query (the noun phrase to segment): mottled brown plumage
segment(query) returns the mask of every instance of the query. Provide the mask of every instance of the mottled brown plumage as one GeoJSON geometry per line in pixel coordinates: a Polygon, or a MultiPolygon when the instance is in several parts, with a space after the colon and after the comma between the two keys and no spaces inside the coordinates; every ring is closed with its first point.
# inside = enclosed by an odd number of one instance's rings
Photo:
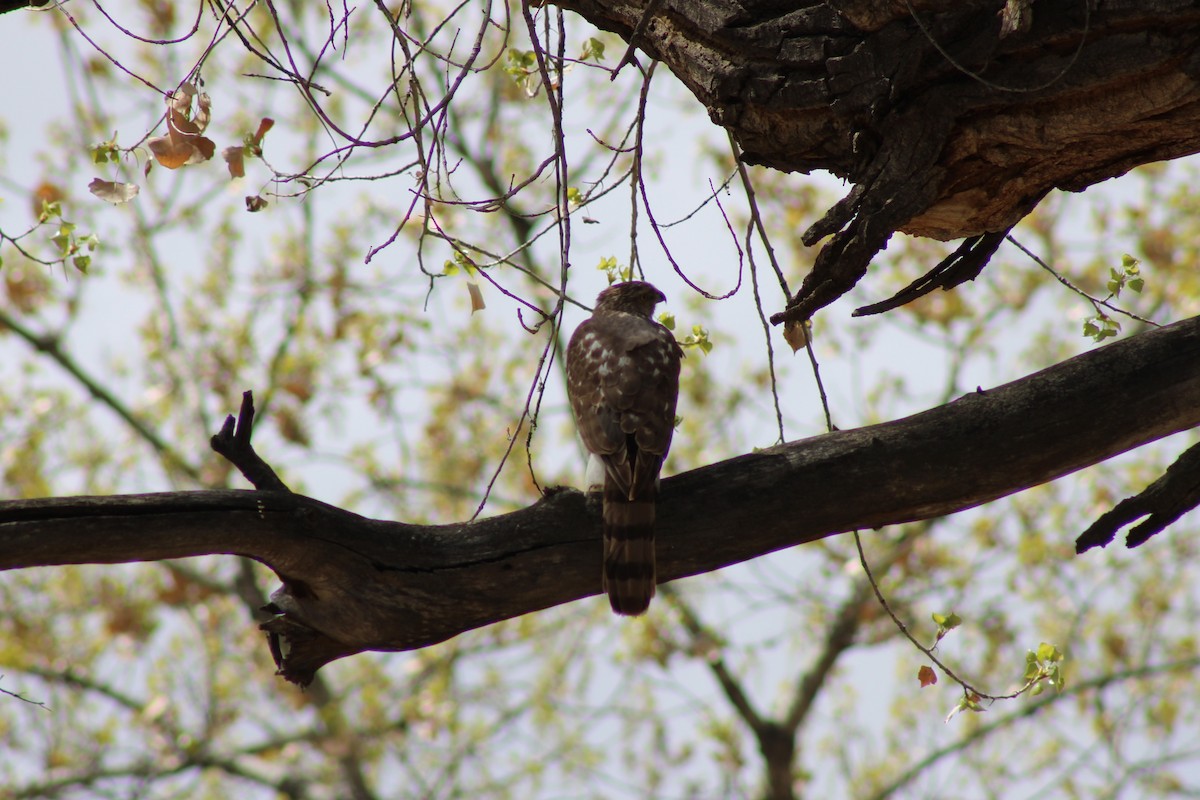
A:
{"type": "Polygon", "coordinates": [[[603,463],[602,488],[589,484],[588,492],[602,491],[604,552],[602,581],[614,613],[637,616],[646,610],[655,592],[654,536],[655,506],[659,473],[668,451],[673,433],[682,352],[670,331],[651,318],[655,305],[666,298],[650,283],[631,281],[611,286],[600,293],[592,317],[580,325],[570,340],[566,355],[568,395],[581,437],[589,452],[603,463]]]}

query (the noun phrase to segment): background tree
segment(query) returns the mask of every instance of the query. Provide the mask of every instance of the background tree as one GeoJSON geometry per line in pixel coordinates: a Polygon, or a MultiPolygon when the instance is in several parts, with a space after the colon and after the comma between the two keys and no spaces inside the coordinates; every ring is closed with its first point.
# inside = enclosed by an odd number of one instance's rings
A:
{"type": "MultiPolygon", "coordinates": [[[[793,237],[831,202],[814,183],[738,166],[718,131],[695,121],[696,103],[654,65],[627,63],[623,44],[551,9],[415,6],[363,9],[211,5],[195,10],[158,4],[64,9],[3,19],[7,30],[55,25],[69,103],[32,172],[25,149],[5,156],[26,177],[5,182],[2,452],[6,493],[19,497],[244,486],[206,443],[245,387],[257,391],[260,447],[292,489],[377,517],[432,524],[521,508],[576,472],[556,352],[581,313],[557,298],[589,302],[609,272],[631,267],[667,288],[682,336],[692,329],[681,427],[669,469],[678,473],[825,428],[812,360],[782,358],[765,317],[797,297],[767,287],[800,274],[814,254],[793,237]],[[730,300],[706,303],[669,275],[659,237],[686,279],[730,300]],[[238,166],[248,174],[233,198],[225,189],[238,166]]],[[[286,796],[911,796],[1053,792],[1135,796],[1185,794],[1195,786],[1192,682],[1196,665],[1191,545],[1183,529],[1136,552],[1070,559],[1070,542],[1099,512],[1153,480],[1172,456],[1151,447],[1079,480],[1061,481],[973,513],[891,527],[862,539],[878,589],[926,645],[936,637],[931,612],[963,618],[937,653],[979,689],[1000,695],[1021,684],[1026,650],[1054,670],[1053,642],[1069,656],[1065,688],[941,721],[965,696],[959,687],[918,690],[918,668],[929,660],[903,642],[863,573],[853,540],[839,536],[666,587],[662,604],[636,626],[610,620],[601,601],[560,605],[408,653],[341,659],[315,675],[304,694],[277,680],[255,624],[275,577],[248,558],[6,572],[0,687],[46,703],[51,712],[10,699],[1,721],[3,783],[14,796],[91,796],[114,793],[286,796]]],[[[909,239],[869,283],[815,321],[832,421],[846,431],[950,400],[1084,351],[1079,332],[1112,333],[1125,302],[1142,319],[1167,322],[1194,314],[1194,205],[1188,168],[1148,170],[1088,204],[1053,195],[1017,233],[1049,268],[1006,246],[974,285],[927,296],[879,320],[847,322],[847,309],[899,289],[947,248],[909,239]]],[[[574,551],[498,588],[529,608],[596,592],[569,571],[598,575],[585,518],[565,492],[539,507],[574,551]]],[[[1111,419],[1094,439],[1183,425],[1194,390],[1185,380],[1159,415],[1141,410],[1161,397],[1162,386],[1125,387],[1129,420],[1111,419]]],[[[29,540],[41,504],[9,503],[3,522],[8,566],[63,540],[29,540]]],[[[678,480],[676,521],[710,510],[698,487],[711,470],[678,480]]],[[[143,504],[132,547],[151,557],[150,539],[174,531],[143,504]]],[[[787,527],[837,506],[814,480],[787,527]]],[[[666,530],[665,560],[697,568],[683,531],[666,530]]],[[[111,511],[72,526],[85,536],[116,532],[111,511]]],[[[671,28],[636,8],[634,42],[671,28]]],[[[202,509],[175,506],[207,530],[221,529],[202,509]]],[[[117,535],[98,543],[124,559],[117,535]]],[[[920,27],[892,15],[920,43],[920,27]]]]}

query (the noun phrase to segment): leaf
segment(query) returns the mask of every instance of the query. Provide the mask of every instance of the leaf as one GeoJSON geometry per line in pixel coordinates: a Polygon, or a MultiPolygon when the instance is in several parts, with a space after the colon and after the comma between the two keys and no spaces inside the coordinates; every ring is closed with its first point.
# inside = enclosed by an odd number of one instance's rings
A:
{"type": "Polygon", "coordinates": [[[250,141],[257,147],[261,147],[261,143],[267,132],[273,127],[275,123],[273,119],[264,117],[260,122],[258,128],[250,141]]]}
{"type": "Polygon", "coordinates": [[[200,133],[207,128],[211,118],[211,97],[206,93],[200,93],[197,99],[197,110],[193,120],[200,133]]]}
{"type": "Polygon", "coordinates": [[[174,141],[170,136],[151,137],[146,143],[154,157],[163,167],[170,169],[176,169],[185,165],[192,152],[190,145],[174,141]]]}
{"type": "Polygon", "coordinates": [[[71,242],[73,233],[76,227],[73,223],[63,221],[55,235],[51,237],[51,241],[58,247],[61,254],[65,256],[70,253],[72,244],[71,242]]]}
{"type": "Polygon", "coordinates": [[[1044,662],[1059,662],[1063,660],[1064,656],[1054,644],[1043,642],[1039,644],[1037,652],[1037,660],[1044,662]]]}
{"type": "Polygon", "coordinates": [[[266,208],[269,204],[267,200],[258,195],[254,195],[252,196],[247,196],[245,200],[247,211],[255,213],[266,208]]]}
{"type": "Polygon", "coordinates": [[[972,692],[963,697],[963,698],[948,715],[944,721],[948,722],[958,713],[965,710],[969,710],[977,713],[981,713],[986,710],[980,704],[980,696],[972,692]]]}
{"type": "Polygon", "coordinates": [[[932,613],[932,619],[939,627],[948,631],[956,628],[960,626],[962,622],[961,618],[956,614],[952,612],[948,614],[932,613]]]}
{"type": "Polygon", "coordinates": [[[176,136],[167,136],[153,137],[147,141],[147,145],[159,164],[169,169],[177,169],[183,166],[202,162],[211,159],[215,154],[215,143],[206,137],[176,134],[176,136]]]}
{"type": "Polygon", "coordinates": [[[808,321],[787,320],[784,325],[783,334],[784,339],[792,349],[794,353],[802,348],[806,347],[810,340],[811,323],[808,321]]]}
{"type": "Polygon", "coordinates": [[[115,205],[125,204],[138,195],[140,187],[135,184],[109,181],[98,178],[94,178],[89,184],[88,188],[90,193],[99,198],[115,205]]]}
{"type": "Polygon", "coordinates": [[[485,309],[486,307],[479,284],[474,281],[468,281],[467,286],[471,301],[471,313],[473,314],[477,311],[485,309]]]}
{"type": "Polygon", "coordinates": [[[194,85],[184,82],[179,90],[166,99],[168,110],[166,115],[167,135],[148,139],[147,145],[157,161],[166,168],[173,169],[211,159],[215,154],[215,142],[201,135],[211,120],[211,98],[205,93],[197,95],[194,85]],[[195,117],[191,116],[192,100],[195,96],[197,107],[195,117]]]}
{"type": "Polygon", "coordinates": [[[216,150],[216,146],[214,142],[206,137],[201,136],[195,138],[192,142],[194,150],[193,157],[187,162],[190,164],[209,160],[214,157],[216,150]]]}
{"type": "Polygon", "coordinates": [[[938,680],[935,670],[927,665],[922,665],[918,671],[918,678],[921,688],[936,684],[938,680]]]}
{"type": "Polygon", "coordinates": [[[89,151],[94,164],[100,164],[119,161],[120,155],[120,149],[117,144],[117,134],[115,131],[113,137],[109,140],[89,147],[89,151]]]}
{"type": "Polygon", "coordinates": [[[231,178],[241,178],[245,176],[244,159],[244,148],[240,146],[233,146],[225,148],[222,152],[223,159],[227,165],[231,178]]]}
{"type": "Polygon", "coordinates": [[[34,215],[38,217],[38,222],[43,222],[51,216],[61,216],[61,201],[65,199],[65,193],[58,185],[44,180],[33,192],[31,208],[34,215]]]}
{"type": "Polygon", "coordinates": [[[585,61],[592,59],[598,63],[603,59],[605,48],[605,43],[595,37],[591,37],[585,43],[579,60],[585,61]]]}

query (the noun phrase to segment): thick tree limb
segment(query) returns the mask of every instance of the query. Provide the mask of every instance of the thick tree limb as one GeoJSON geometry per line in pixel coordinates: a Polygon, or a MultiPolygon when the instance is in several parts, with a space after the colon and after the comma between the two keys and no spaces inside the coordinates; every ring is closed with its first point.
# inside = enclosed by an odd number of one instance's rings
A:
{"type": "MultiPolygon", "coordinates": [[[[303,684],[329,660],[365,650],[399,650],[423,647],[480,626],[599,593],[599,520],[587,513],[581,493],[560,489],[527,509],[469,524],[422,526],[367,519],[305,497],[288,493],[222,491],[16,501],[0,504],[0,570],[77,563],[118,563],[220,553],[247,555],[273,567],[284,584],[272,597],[276,617],[264,627],[281,638],[281,674],[303,684]]],[[[802,440],[704,467],[664,481],[659,505],[658,564],[661,581],[695,575],[840,532],[942,516],[1032,487],[1200,423],[1200,317],[1105,346],[1017,381],[901,420],[802,440]]]]}
{"type": "Polygon", "coordinates": [[[771,322],[805,319],[855,285],[895,230],[947,240],[997,233],[1015,225],[1053,188],[1077,191],[1146,163],[1200,152],[1200,7],[1189,0],[1039,0],[1010,6],[1003,0],[804,0],[788,3],[711,0],[555,0],[597,26],[629,39],[637,28],[636,46],[667,65],[707,109],[713,121],[731,131],[747,161],[789,171],[825,170],[856,184],[851,196],[803,237],[808,244],[832,234],[795,297],[771,322]]]}
{"type": "Polygon", "coordinates": [[[23,9],[38,8],[44,7],[49,4],[49,0],[0,0],[0,14],[2,14],[23,9]]]}

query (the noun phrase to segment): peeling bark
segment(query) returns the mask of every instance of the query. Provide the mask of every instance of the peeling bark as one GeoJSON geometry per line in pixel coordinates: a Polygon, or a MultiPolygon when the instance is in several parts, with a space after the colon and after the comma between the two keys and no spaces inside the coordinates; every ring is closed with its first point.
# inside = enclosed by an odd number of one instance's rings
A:
{"type": "Polygon", "coordinates": [[[786,171],[826,170],[855,184],[858,195],[805,235],[808,243],[833,233],[787,311],[772,317],[773,322],[805,319],[852,288],[895,231],[947,240],[1006,231],[1053,189],[1077,191],[1146,163],[1200,153],[1200,6],[1183,0],[1118,0],[1098,4],[1085,0],[1029,0],[1009,6],[1002,0],[835,0],[796,3],[723,0],[563,0],[557,4],[577,12],[594,25],[627,38],[651,8],[634,45],[665,63],[707,109],[712,121],[731,130],[747,161],[786,171]]]}

